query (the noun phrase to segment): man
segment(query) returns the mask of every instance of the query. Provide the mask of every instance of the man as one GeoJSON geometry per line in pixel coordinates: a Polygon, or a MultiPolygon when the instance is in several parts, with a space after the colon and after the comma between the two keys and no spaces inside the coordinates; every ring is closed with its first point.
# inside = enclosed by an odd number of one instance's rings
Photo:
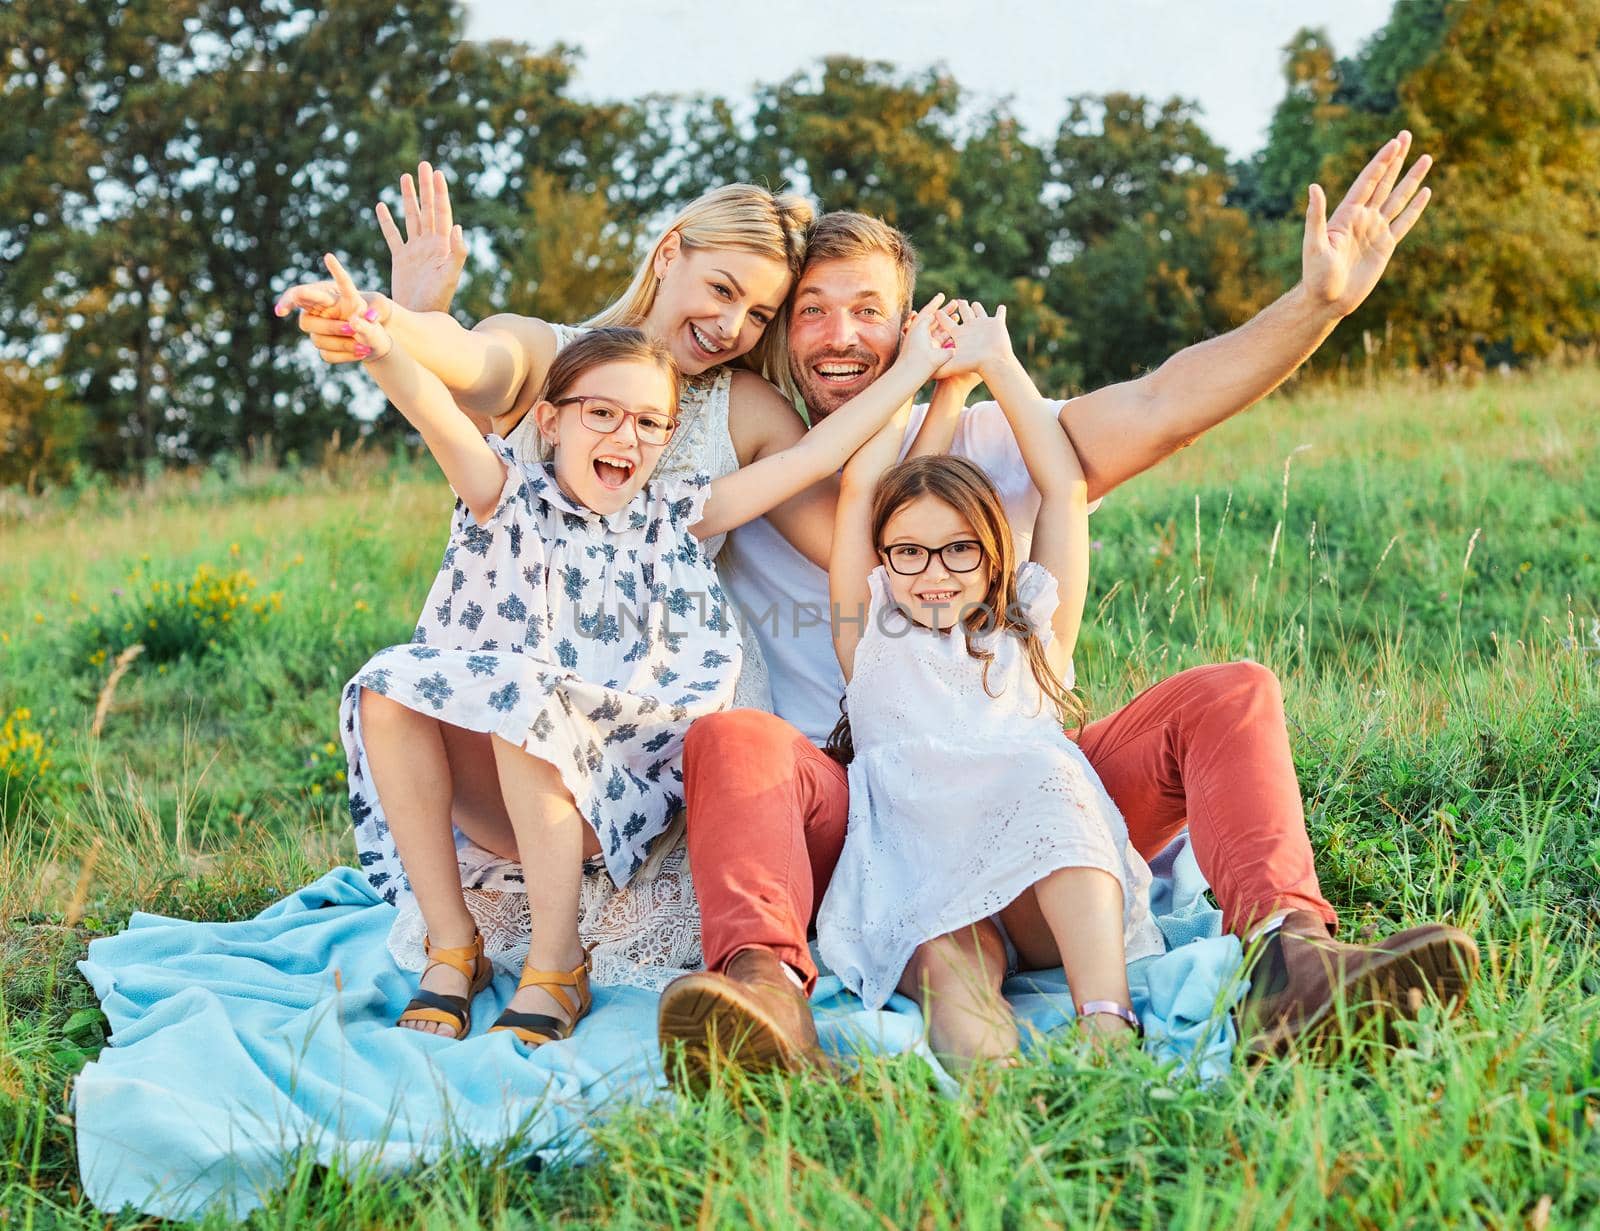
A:
{"type": "MultiPolygon", "coordinates": [[[[722,558],[728,588],[752,621],[770,672],[776,715],[742,709],[701,719],[690,731],[685,758],[689,858],[700,903],[706,972],[682,977],[664,991],[659,1018],[663,1046],[682,1044],[690,1077],[703,1077],[717,1050],[747,1067],[796,1067],[815,1056],[818,1039],[806,996],[816,976],[806,937],[844,839],[848,802],[845,770],[818,749],[837,719],[844,683],[830,644],[827,577],[761,520],[734,532],[722,558]]],[[[1163,682],[1083,730],[1079,743],[1124,813],[1134,845],[1148,858],[1186,826],[1230,931],[1260,941],[1242,1019],[1251,1052],[1271,1052],[1320,1037],[1334,1024],[1336,998],[1383,1013],[1413,1014],[1426,991],[1457,1000],[1478,966],[1477,946],[1460,930],[1433,923],[1360,947],[1331,939],[1337,917],[1318,887],[1276,679],[1259,664],[1242,662],[1191,669],[1163,682]]],[[[1320,186],[1309,189],[1301,283],[1245,326],[1181,352],[1144,377],[1063,403],[1059,414],[1097,498],[1269,393],[1298,367],[1375,286],[1396,246],[1428,204],[1426,156],[1401,178],[1411,137],[1403,132],[1374,156],[1330,219],[1320,186]]],[[[789,341],[792,374],[815,423],[872,383],[893,362],[912,300],[917,260],[907,238],[874,218],[838,211],[818,219],[791,302],[789,341]]],[[[1029,536],[1039,503],[1003,417],[992,401],[965,410],[952,448],[988,470],[1020,532],[1029,536]]],[[[967,942],[994,952],[993,923],[984,922],[967,942]]],[[[927,408],[914,409],[908,443],[927,408]]]]}

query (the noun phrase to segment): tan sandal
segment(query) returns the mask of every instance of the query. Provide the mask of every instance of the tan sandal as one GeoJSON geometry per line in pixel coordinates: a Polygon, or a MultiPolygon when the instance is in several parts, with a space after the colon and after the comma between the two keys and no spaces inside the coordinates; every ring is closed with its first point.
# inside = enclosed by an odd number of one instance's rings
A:
{"type": "Polygon", "coordinates": [[[589,1011],[592,1001],[589,979],[591,960],[589,952],[585,950],[583,961],[571,971],[563,972],[544,971],[525,966],[518,984],[518,991],[529,986],[539,986],[568,1012],[569,1016],[566,1021],[547,1014],[503,1011],[488,1032],[509,1031],[528,1046],[537,1046],[569,1037],[580,1019],[589,1011]],[[573,989],[574,996],[569,996],[564,987],[573,989]]]}
{"type": "Polygon", "coordinates": [[[472,945],[452,948],[433,947],[430,940],[425,937],[425,952],[429,960],[423,974],[436,965],[447,965],[469,980],[469,993],[465,996],[450,996],[420,988],[396,1021],[397,1027],[409,1022],[426,1022],[450,1025],[456,1028],[455,1040],[465,1038],[470,1032],[471,1021],[470,1002],[492,979],[493,965],[485,956],[481,934],[475,930],[472,945]]]}

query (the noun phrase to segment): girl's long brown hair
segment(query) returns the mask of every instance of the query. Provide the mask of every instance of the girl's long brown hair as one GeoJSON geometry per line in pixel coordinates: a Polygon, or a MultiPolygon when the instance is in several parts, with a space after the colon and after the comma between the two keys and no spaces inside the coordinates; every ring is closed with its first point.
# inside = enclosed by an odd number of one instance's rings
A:
{"type": "MultiPolygon", "coordinates": [[[[972,527],[989,571],[989,582],[979,606],[963,614],[962,625],[969,654],[983,663],[982,684],[990,697],[988,674],[995,655],[975,642],[977,635],[1001,629],[1021,639],[1033,676],[1064,728],[1081,726],[1088,716],[1083,704],[1050,667],[1043,644],[1018,605],[1015,577],[1017,566],[1015,543],[1003,504],[990,478],[973,462],[951,455],[929,455],[903,461],[884,474],[874,493],[870,523],[873,544],[881,551],[883,534],[888,521],[904,506],[925,495],[940,500],[961,515],[972,527]]],[[[823,750],[841,763],[848,764],[854,753],[847,713],[843,713],[823,750]]]]}

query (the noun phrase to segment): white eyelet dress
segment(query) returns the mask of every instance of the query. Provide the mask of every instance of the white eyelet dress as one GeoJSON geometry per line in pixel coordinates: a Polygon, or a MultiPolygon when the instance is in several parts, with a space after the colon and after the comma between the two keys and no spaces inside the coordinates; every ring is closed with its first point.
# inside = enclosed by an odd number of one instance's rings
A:
{"type": "MultiPolygon", "coordinates": [[[[882,566],[871,573],[869,615],[846,694],[855,755],[848,772],[850,808],[846,841],[817,917],[818,945],[823,961],[872,1009],[886,1003],[918,945],[996,914],[1046,874],[1064,867],[1102,868],[1122,882],[1127,960],[1165,951],[1148,906],[1149,868],[1130,846],[1124,820],[1081,751],[1063,731],[1034,678],[1021,639],[1003,629],[975,639],[994,654],[985,693],[982,662],[970,654],[962,631],[941,634],[917,624],[894,605],[882,566]]],[[[1057,581],[1044,566],[1026,561],[1017,572],[1017,601],[1044,642],[1050,641],[1050,618],[1058,604],[1057,581]]]]}
{"type": "MultiPolygon", "coordinates": [[[[594,982],[604,985],[629,984],[658,990],[677,975],[701,968],[700,918],[679,824],[672,826],[640,873],[620,888],[603,867],[588,867],[581,888],[579,932],[592,956],[594,982]]],[[[532,921],[519,864],[478,847],[457,830],[457,856],[468,906],[484,938],[486,951],[503,969],[518,970],[527,952],[532,921]]],[[[679,405],[680,425],[652,474],[652,483],[701,475],[717,478],[737,470],[738,462],[728,429],[730,370],[723,368],[684,382],[679,405]]],[[[403,969],[422,970],[426,925],[402,879],[379,888],[401,908],[389,937],[390,952],[403,969]]],[[[767,673],[754,636],[741,636],[743,652],[732,704],[771,710],[767,673]]],[[[524,464],[543,462],[550,456],[530,413],[505,439],[524,464]]],[[[398,866],[373,857],[393,844],[374,840],[372,828],[357,823],[357,845],[370,879],[374,869],[398,866]]],[[[559,350],[585,332],[579,327],[553,325],[559,350]]],[[[702,556],[714,559],[725,535],[701,542],[702,556]]]]}

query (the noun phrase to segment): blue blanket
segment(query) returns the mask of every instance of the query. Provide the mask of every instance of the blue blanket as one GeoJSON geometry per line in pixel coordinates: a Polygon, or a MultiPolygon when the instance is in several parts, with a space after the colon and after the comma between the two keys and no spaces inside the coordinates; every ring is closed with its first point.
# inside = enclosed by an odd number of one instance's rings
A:
{"type": "MultiPolygon", "coordinates": [[[[289,1158],[299,1152],[399,1169],[465,1144],[493,1150],[511,1143],[553,1161],[583,1155],[586,1124],[619,1099],[657,1097],[666,1091],[655,1035],[656,994],[633,988],[595,988],[594,1008],[570,1040],[526,1052],[508,1035],[483,1034],[514,989],[506,975],[475,1002],[474,1035],[463,1043],[390,1027],[415,988],[415,976],[394,966],[384,942],[394,915],[356,870],[340,867],[246,922],[204,924],[136,913],[123,933],[94,941],[80,968],[95,990],[113,1029],[112,1044],[78,1076],[74,1094],[79,1165],[84,1191],[97,1207],[185,1220],[216,1207],[240,1219],[281,1184],[289,1158]]],[[[1226,1071],[1234,1031],[1220,999],[1234,993],[1239,944],[1220,934],[1220,915],[1202,896],[1205,885],[1182,842],[1156,860],[1158,916],[1173,952],[1135,964],[1129,978],[1151,1051],[1204,1080],[1226,1071]]],[[[813,997],[824,1047],[837,1056],[862,1050],[928,1055],[917,1007],[898,996],[881,1012],[868,1012],[832,978],[823,978],[813,997]]],[[[1023,1019],[1046,1033],[1072,1014],[1060,971],[1014,978],[1005,989],[1023,1019]]]]}

